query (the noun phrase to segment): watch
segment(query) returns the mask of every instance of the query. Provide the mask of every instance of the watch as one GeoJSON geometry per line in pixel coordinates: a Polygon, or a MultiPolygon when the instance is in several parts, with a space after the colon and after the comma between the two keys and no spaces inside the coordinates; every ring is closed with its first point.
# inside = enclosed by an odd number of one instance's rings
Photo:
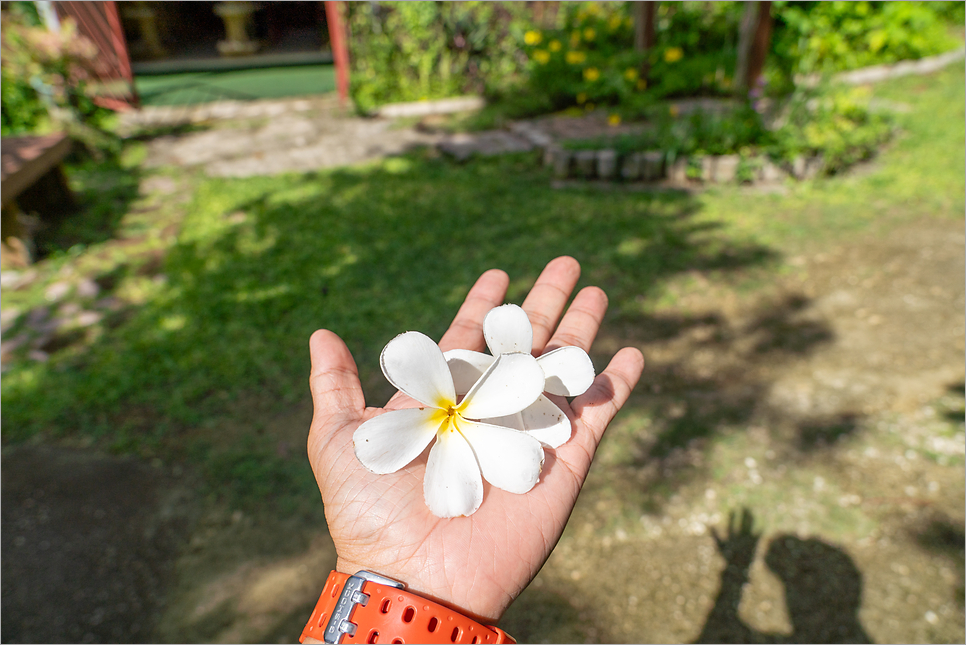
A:
{"type": "Polygon", "coordinates": [[[302,644],[308,639],[315,642],[336,643],[516,643],[514,639],[498,628],[479,623],[445,606],[405,590],[405,584],[365,570],[352,575],[331,571],[319,600],[299,639],[302,644]]]}

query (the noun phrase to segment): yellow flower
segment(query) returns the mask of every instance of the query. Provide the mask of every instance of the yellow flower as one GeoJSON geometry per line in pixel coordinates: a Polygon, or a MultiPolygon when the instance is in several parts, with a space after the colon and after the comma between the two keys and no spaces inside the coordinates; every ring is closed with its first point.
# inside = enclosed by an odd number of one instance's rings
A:
{"type": "Polygon", "coordinates": [[[570,45],[572,49],[580,45],[581,40],[581,36],[579,31],[576,30],[570,33],[570,45]]]}
{"type": "Polygon", "coordinates": [[[593,82],[598,80],[600,76],[600,73],[598,69],[594,67],[590,67],[585,69],[583,73],[584,78],[588,81],[593,82]]]}
{"type": "Polygon", "coordinates": [[[587,14],[592,15],[597,15],[599,11],[599,8],[596,2],[589,2],[586,6],[586,10],[587,14]]]}
{"type": "Polygon", "coordinates": [[[525,33],[524,37],[524,41],[527,45],[531,45],[531,46],[539,44],[542,40],[542,35],[539,31],[531,30],[525,33]]]}
{"type": "Polygon", "coordinates": [[[540,49],[534,50],[532,57],[540,64],[544,65],[548,63],[550,59],[550,55],[547,51],[540,49]]]}
{"type": "Polygon", "coordinates": [[[684,54],[682,48],[678,47],[672,47],[665,50],[664,54],[664,58],[665,62],[669,63],[673,63],[678,61],[682,59],[684,54]]]}
{"type": "Polygon", "coordinates": [[[613,127],[620,125],[622,119],[619,114],[611,114],[608,118],[608,124],[613,127]]]}
{"type": "Polygon", "coordinates": [[[669,107],[669,113],[671,117],[676,118],[680,115],[680,108],[675,104],[671,104],[669,107]]]}
{"type": "Polygon", "coordinates": [[[637,81],[636,88],[641,91],[647,88],[647,82],[646,80],[642,78],[637,81]]]}
{"type": "Polygon", "coordinates": [[[551,52],[557,52],[561,50],[562,46],[559,40],[555,39],[549,42],[549,48],[551,52]]]}
{"type": "Polygon", "coordinates": [[[586,93],[582,92],[577,94],[576,98],[577,104],[581,104],[585,103],[588,97],[586,93]]]}
{"type": "Polygon", "coordinates": [[[593,41],[596,35],[596,30],[590,27],[588,27],[583,30],[583,36],[585,40],[589,41],[593,41]]]}
{"type": "Polygon", "coordinates": [[[627,68],[623,74],[625,79],[629,82],[634,83],[638,78],[638,71],[633,68],[627,68]]]}
{"type": "Polygon", "coordinates": [[[608,20],[608,28],[613,31],[619,28],[624,20],[620,16],[615,14],[608,20]]]}
{"type": "Polygon", "coordinates": [[[586,58],[586,53],[579,51],[567,51],[565,58],[566,62],[573,65],[578,64],[585,62],[586,58]]]}

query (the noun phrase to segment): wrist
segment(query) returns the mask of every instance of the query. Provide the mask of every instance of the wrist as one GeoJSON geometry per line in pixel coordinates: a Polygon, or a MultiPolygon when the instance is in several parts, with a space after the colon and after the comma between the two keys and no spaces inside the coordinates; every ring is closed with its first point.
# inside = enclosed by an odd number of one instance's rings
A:
{"type": "Polygon", "coordinates": [[[369,571],[402,583],[408,591],[454,610],[475,621],[489,625],[495,625],[501,619],[507,607],[503,604],[489,603],[485,599],[469,595],[471,590],[454,588],[451,592],[434,585],[428,576],[413,576],[407,569],[390,566],[380,566],[341,557],[337,557],[335,571],[351,576],[360,571],[369,571]],[[473,599],[461,601],[459,599],[468,597],[473,599]]]}
{"type": "Polygon", "coordinates": [[[385,642],[460,643],[506,643],[515,641],[500,629],[477,621],[447,606],[406,589],[404,584],[379,574],[363,570],[350,575],[336,570],[330,573],[318,602],[300,638],[300,642],[365,643],[385,642]]]}

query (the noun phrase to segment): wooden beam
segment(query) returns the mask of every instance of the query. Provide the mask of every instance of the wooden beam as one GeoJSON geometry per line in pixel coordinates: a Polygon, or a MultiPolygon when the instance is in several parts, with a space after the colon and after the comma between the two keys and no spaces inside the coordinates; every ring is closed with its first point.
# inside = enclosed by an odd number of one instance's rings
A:
{"type": "Polygon", "coordinates": [[[336,77],[337,89],[341,103],[346,104],[348,100],[349,80],[349,55],[346,29],[342,17],[342,2],[327,0],[324,3],[328,30],[336,69],[336,77]]]}

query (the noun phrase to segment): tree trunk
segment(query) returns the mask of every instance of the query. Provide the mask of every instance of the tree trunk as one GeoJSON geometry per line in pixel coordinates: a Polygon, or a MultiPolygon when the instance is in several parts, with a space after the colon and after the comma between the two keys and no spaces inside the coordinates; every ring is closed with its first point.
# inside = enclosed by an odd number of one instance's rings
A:
{"type": "Polygon", "coordinates": [[[770,42],[771,28],[771,17],[770,13],[771,1],[746,2],[740,25],[737,59],[734,81],[735,92],[739,94],[745,94],[754,87],[762,71],[770,42]]]}
{"type": "Polygon", "coordinates": [[[635,52],[643,52],[645,56],[640,69],[641,78],[647,79],[649,72],[649,60],[647,56],[655,43],[655,18],[657,1],[646,1],[633,3],[634,11],[635,37],[634,46],[635,52]]]}

